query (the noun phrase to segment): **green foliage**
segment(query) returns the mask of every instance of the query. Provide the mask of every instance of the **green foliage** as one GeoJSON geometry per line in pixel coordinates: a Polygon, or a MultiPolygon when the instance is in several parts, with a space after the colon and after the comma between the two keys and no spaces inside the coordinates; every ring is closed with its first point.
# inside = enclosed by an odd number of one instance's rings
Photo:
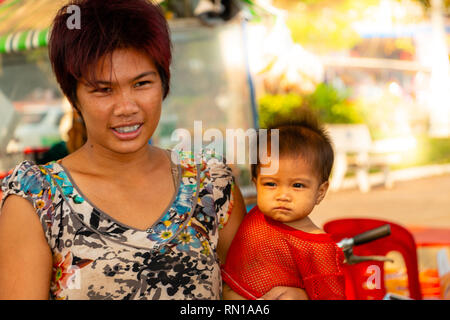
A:
{"type": "Polygon", "coordinates": [[[428,148],[428,152],[424,158],[427,163],[437,163],[435,164],[444,163],[450,163],[450,138],[428,138],[430,137],[425,138],[423,137],[418,139],[419,146],[423,145],[428,148]]]}
{"type": "Polygon", "coordinates": [[[303,103],[303,99],[300,95],[291,93],[284,95],[273,95],[267,94],[263,96],[259,99],[259,112],[260,126],[264,128],[267,124],[275,119],[286,118],[291,114],[297,109],[301,108],[303,103]]]}
{"type": "MultiPolygon", "coordinates": [[[[431,1],[429,0],[416,0],[416,1],[421,3],[426,9],[429,9],[431,6],[431,1]]],[[[450,0],[443,0],[443,6],[448,10],[450,7],[450,0]]],[[[399,0],[398,0],[396,1],[401,1],[399,0]]]]}
{"type": "Polygon", "coordinates": [[[402,169],[410,167],[427,165],[434,164],[445,164],[450,163],[450,138],[432,138],[425,134],[422,134],[415,137],[417,144],[416,148],[403,155],[403,159],[402,163],[393,166],[393,169],[402,169]]]}
{"type": "Polygon", "coordinates": [[[261,127],[265,127],[269,121],[284,119],[295,117],[296,112],[304,108],[306,108],[316,114],[321,122],[326,123],[359,123],[363,122],[363,117],[359,109],[359,106],[348,99],[349,95],[349,91],[340,91],[328,84],[320,84],[312,94],[304,96],[298,94],[292,93],[284,95],[271,95],[267,94],[260,98],[259,103],[259,114],[261,127]]]}
{"type": "Polygon", "coordinates": [[[289,29],[290,29],[293,41],[309,48],[317,52],[327,52],[330,50],[343,50],[354,47],[361,39],[351,26],[345,16],[333,15],[329,17],[321,13],[316,13],[312,12],[308,15],[298,14],[294,14],[290,15],[286,22],[289,29]]]}
{"type": "Polygon", "coordinates": [[[357,105],[348,99],[351,93],[347,90],[338,91],[334,86],[322,83],[318,85],[315,91],[310,95],[306,97],[306,105],[318,114],[321,121],[327,123],[359,123],[363,122],[363,117],[357,105]]]}
{"type": "Polygon", "coordinates": [[[326,53],[330,50],[343,50],[351,48],[358,44],[361,39],[353,27],[353,22],[361,20],[367,7],[378,4],[380,0],[304,0],[300,1],[288,0],[283,1],[275,1],[275,5],[279,4],[281,8],[288,8],[289,15],[286,22],[291,32],[294,42],[298,43],[307,48],[316,52],[326,53]]]}

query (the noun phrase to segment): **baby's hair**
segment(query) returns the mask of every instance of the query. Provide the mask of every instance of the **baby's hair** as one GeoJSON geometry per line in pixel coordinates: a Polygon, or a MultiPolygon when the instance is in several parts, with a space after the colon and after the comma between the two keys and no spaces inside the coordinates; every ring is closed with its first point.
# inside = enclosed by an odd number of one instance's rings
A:
{"type": "MultiPolygon", "coordinates": [[[[268,148],[270,143],[271,129],[279,129],[279,157],[285,157],[300,158],[310,164],[317,174],[321,183],[328,181],[334,161],[334,153],[330,139],[326,131],[319,122],[316,116],[310,112],[303,110],[290,119],[283,119],[273,121],[267,125],[268,140],[268,148]]],[[[260,164],[259,154],[257,164],[251,164],[251,170],[252,178],[256,179],[258,175],[258,168],[260,164]]]]}

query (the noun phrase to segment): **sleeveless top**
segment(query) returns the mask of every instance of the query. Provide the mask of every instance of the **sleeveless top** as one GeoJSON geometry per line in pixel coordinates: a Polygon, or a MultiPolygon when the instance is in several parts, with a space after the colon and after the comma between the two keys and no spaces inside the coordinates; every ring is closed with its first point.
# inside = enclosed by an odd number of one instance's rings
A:
{"type": "Polygon", "coordinates": [[[75,185],[69,173],[59,161],[38,166],[26,160],[17,166],[11,175],[2,180],[3,203],[10,194],[20,196],[31,202],[39,218],[53,256],[53,272],[49,297],[53,299],[220,299],[222,288],[220,265],[217,253],[218,231],[226,224],[233,205],[232,191],[234,182],[231,170],[222,160],[206,153],[201,154],[201,164],[196,164],[192,153],[179,152],[180,165],[172,165],[172,172],[177,186],[172,202],[152,227],[142,231],[120,223],[93,205],[75,185]]]}
{"type": "Polygon", "coordinates": [[[255,206],[245,217],[238,230],[229,249],[226,262],[222,269],[222,275],[225,282],[237,293],[248,299],[255,299],[259,298],[273,287],[280,286],[297,287],[305,289],[310,300],[345,300],[345,280],[343,270],[343,264],[344,256],[342,250],[338,247],[329,234],[311,234],[293,228],[266,216],[255,206]]]}

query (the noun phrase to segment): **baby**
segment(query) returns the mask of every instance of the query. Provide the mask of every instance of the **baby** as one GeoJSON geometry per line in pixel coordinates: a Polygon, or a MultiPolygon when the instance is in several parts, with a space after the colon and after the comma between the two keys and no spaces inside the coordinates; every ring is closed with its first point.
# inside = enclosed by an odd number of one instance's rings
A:
{"type": "Polygon", "coordinates": [[[324,131],[315,120],[306,120],[283,123],[269,127],[268,134],[274,129],[279,129],[279,159],[271,158],[269,164],[262,164],[259,158],[257,164],[252,165],[252,179],[256,186],[257,194],[257,205],[245,217],[229,249],[226,262],[222,267],[222,275],[225,282],[224,299],[258,299],[275,286],[303,287],[310,299],[345,299],[344,288],[344,277],[342,268],[343,254],[329,235],[316,226],[308,216],[312,211],[324,198],[329,184],[328,180],[333,163],[333,150],[329,139],[324,131]],[[272,161],[278,161],[278,172],[267,175],[260,170],[266,166],[274,168],[272,161]]]}

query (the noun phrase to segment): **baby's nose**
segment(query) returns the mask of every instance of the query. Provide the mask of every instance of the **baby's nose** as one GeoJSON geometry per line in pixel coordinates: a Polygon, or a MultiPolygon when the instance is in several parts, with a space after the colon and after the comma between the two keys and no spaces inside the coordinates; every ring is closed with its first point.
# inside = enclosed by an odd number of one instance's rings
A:
{"type": "Polygon", "coordinates": [[[290,201],[291,199],[291,197],[289,193],[287,192],[281,192],[277,195],[276,199],[280,201],[290,201]]]}

